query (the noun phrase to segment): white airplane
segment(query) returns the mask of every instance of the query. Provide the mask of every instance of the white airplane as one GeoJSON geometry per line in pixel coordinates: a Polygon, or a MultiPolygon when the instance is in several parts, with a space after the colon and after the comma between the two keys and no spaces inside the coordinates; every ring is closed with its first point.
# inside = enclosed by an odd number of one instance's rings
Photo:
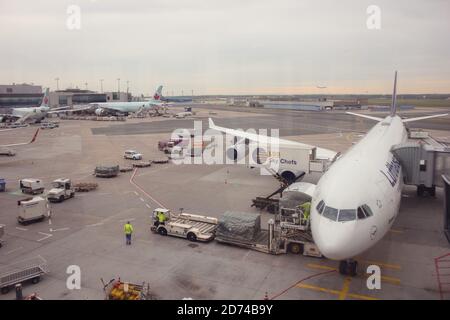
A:
{"type": "MultiPolygon", "coordinates": [[[[27,142],[11,144],[0,145],[0,148],[16,147],[19,146],[27,145],[32,143],[35,142],[36,139],[39,132],[39,128],[38,128],[32,138],[31,141],[27,142]]],[[[16,129],[7,129],[5,130],[0,130],[0,132],[8,131],[13,130],[18,130],[16,129]]]]}
{"type": "MultiPolygon", "coordinates": [[[[403,183],[403,178],[401,165],[391,152],[392,146],[405,142],[408,138],[404,123],[449,115],[442,114],[405,119],[400,118],[396,113],[396,92],[397,72],[395,72],[394,87],[390,115],[384,118],[346,112],[350,114],[379,122],[362,139],[336,160],[319,180],[314,190],[311,194],[311,227],[313,239],[323,255],[330,259],[340,260],[339,270],[341,274],[357,275],[357,263],[354,258],[374,246],[386,233],[391,227],[398,213],[403,183]]],[[[217,127],[210,118],[210,128],[255,141],[262,138],[250,136],[245,132],[217,127]]],[[[263,140],[269,138],[262,135],[263,140]]]]}
{"type": "MultiPolygon", "coordinates": [[[[49,90],[50,89],[46,88],[42,102],[39,107],[14,108],[13,109],[11,114],[4,114],[0,115],[0,123],[4,119],[11,119],[21,123],[31,121],[35,122],[39,122],[46,117],[47,114],[52,112],[49,106],[49,90]]],[[[56,110],[58,109],[53,109],[56,110]]]]}
{"type": "Polygon", "coordinates": [[[160,100],[162,95],[162,90],[163,86],[159,86],[156,91],[152,99],[143,101],[121,102],[115,102],[93,103],[89,104],[92,106],[96,106],[95,113],[96,115],[101,116],[109,114],[119,113],[126,114],[140,111],[141,110],[149,110],[154,108],[158,106],[162,106],[163,102],[160,100]]]}

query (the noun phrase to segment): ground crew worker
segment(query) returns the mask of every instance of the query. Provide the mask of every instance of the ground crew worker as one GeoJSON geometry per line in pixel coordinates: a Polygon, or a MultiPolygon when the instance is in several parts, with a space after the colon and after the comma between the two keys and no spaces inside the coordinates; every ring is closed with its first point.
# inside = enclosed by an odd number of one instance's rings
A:
{"type": "Polygon", "coordinates": [[[159,212],[158,215],[158,219],[159,225],[164,225],[165,223],[166,218],[163,212],[159,212]]]}
{"type": "Polygon", "coordinates": [[[298,206],[300,207],[298,208],[302,209],[303,213],[303,216],[305,221],[309,221],[310,216],[311,202],[308,202],[310,201],[304,203],[298,206]]]}
{"type": "Polygon", "coordinates": [[[129,220],[124,226],[124,230],[126,238],[126,245],[131,245],[131,238],[133,231],[133,227],[130,223],[129,220]]]}

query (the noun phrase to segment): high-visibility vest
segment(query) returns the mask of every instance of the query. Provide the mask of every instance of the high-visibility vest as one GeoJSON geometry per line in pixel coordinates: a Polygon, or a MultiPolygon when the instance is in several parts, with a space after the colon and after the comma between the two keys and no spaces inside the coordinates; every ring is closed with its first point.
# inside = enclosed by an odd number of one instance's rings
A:
{"type": "Polygon", "coordinates": [[[311,203],[310,202],[306,202],[301,205],[298,207],[302,208],[304,215],[305,218],[309,218],[310,214],[311,203]]]}
{"type": "Polygon", "coordinates": [[[165,216],[164,214],[160,212],[158,215],[158,219],[160,223],[164,222],[165,220],[165,216]]]}
{"type": "Polygon", "coordinates": [[[124,226],[124,230],[125,234],[131,234],[133,232],[133,228],[131,224],[125,224],[124,226]]]}

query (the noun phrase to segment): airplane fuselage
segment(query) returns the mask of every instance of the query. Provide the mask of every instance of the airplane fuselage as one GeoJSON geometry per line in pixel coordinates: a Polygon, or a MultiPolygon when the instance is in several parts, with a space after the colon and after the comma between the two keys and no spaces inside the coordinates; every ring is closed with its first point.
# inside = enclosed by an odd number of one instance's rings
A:
{"type": "Polygon", "coordinates": [[[109,110],[113,110],[118,112],[127,113],[136,112],[142,108],[143,109],[149,109],[153,107],[155,103],[151,101],[135,101],[131,102],[112,102],[98,103],[94,103],[91,105],[95,105],[99,107],[99,108],[103,108],[109,110]]]}
{"type": "Polygon", "coordinates": [[[41,107],[21,108],[14,108],[11,115],[15,116],[19,118],[25,118],[28,120],[32,120],[39,121],[45,118],[47,113],[50,109],[47,107],[39,106],[41,107]]]}
{"type": "Polygon", "coordinates": [[[403,181],[401,165],[393,156],[391,152],[391,146],[407,141],[407,133],[401,118],[397,116],[388,116],[372,128],[363,139],[353,146],[333,164],[318,182],[313,198],[311,208],[311,227],[313,237],[320,251],[328,258],[338,260],[350,259],[362,253],[371,247],[381,239],[391,227],[399,210],[403,181]]]}

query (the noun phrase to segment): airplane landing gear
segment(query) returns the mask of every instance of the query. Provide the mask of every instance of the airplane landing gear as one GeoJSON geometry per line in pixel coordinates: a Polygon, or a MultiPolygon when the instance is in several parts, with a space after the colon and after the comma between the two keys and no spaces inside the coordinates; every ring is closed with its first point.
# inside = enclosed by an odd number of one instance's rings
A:
{"type": "Polygon", "coordinates": [[[339,273],[343,275],[348,275],[353,277],[357,275],[357,261],[351,260],[342,260],[344,261],[340,261],[339,268],[339,273]]]}

